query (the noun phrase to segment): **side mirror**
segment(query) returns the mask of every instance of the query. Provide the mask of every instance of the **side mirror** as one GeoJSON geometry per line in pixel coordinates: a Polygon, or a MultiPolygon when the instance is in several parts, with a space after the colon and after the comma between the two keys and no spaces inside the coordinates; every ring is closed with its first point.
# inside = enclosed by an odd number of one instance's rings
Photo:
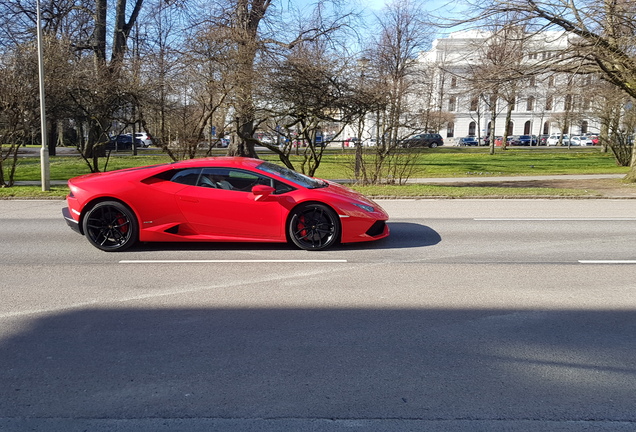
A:
{"type": "Polygon", "coordinates": [[[253,187],[251,191],[254,196],[255,201],[264,200],[271,194],[276,191],[273,187],[264,185],[257,185],[253,187]]]}

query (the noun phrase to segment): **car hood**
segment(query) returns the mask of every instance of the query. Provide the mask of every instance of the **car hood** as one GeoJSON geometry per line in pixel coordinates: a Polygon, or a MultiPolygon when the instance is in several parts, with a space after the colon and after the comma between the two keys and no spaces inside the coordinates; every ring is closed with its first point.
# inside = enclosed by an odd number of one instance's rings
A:
{"type": "Polygon", "coordinates": [[[329,185],[327,188],[321,189],[322,192],[334,196],[342,197],[362,203],[365,203],[374,207],[381,208],[379,205],[372,200],[366,197],[360,193],[333,181],[323,180],[329,185]]]}

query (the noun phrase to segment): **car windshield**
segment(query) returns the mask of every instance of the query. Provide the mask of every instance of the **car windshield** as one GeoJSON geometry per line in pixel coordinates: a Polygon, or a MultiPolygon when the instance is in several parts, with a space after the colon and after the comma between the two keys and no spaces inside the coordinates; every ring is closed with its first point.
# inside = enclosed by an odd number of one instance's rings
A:
{"type": "Polygon", "coordinates": [[[311,189],[319,188],[328,186],[328,184],[324,181],[312,178],[300,173],[272,163],[264,162],[257,167],[257,168],[265,172],[275,174],[286,180],[287,180],[299,186],[311,189]]]}

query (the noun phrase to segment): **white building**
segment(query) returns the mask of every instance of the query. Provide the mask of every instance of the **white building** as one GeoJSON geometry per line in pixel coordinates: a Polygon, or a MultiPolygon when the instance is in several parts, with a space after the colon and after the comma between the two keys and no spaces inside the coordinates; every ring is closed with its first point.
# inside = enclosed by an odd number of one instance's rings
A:
{"type": "Polygon", "coordinates": [[[420,61],[422,66],[433,72],[431,80],[436,108],[454,115],[455,120],[439,132],[448,144],[461,137],[468,136],[485,137],[489,132],[494,103],[494,88],[488,86],[489,77],[483,75],[488,63],[491,70],[497,71],[496,57],[500,60],[506,56],[498,56],[503,50],[508,49],[508,60],[502,63],[513,69],[517,79],[497,88],[495,136],[518,135],[547,135],[557,133],[568,133],[574,135],[599,132],[599,124],[592,111],[592,76],[548,72],[537,67],[557,58],[562,59],[563,50],[568,47],[568,38],[564,32],[544,32],[529,38],[513,38],[506,48],[496,48],[498,42],[491,32],[481,31],[462,31],[434,41],[431,50],[421,54],[420,61]],[[512,108],[509,127],[506,132],[506,118],[509,108],[512,108]]]}

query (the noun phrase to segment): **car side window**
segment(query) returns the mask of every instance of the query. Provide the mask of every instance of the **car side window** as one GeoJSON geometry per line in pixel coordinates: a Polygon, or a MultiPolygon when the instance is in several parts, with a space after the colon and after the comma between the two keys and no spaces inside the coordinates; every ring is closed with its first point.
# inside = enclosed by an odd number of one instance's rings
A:
{"type": "Polygon", "coordinates": [[[186,169],[178,171],[171,176],[170,181],[173,182],[188,185],[196,185],[199,178],[201,172],[201,168],[192,168],[190,169],[186,169]]]}
{"type": "Polygon", "coordinates": [[[197,186],[225,190],[238,190],[235,184],[232,183],[230,176],[231,169],[217,167],[203,168],[200,178],[198,180],[197,186]]]}
{"type": "Polygon", "coordinates": [[[273,187],[275,190],[274,194],[282,194],[294,190],[294,188],[284,183],[266,176],[244,170],[228,168],[214,167],[209,167],[202,170],[200,178],[198,179],[197,186],[243,192],[251,192],[252,188],[257,185],[264,185],[273,187]]]}

